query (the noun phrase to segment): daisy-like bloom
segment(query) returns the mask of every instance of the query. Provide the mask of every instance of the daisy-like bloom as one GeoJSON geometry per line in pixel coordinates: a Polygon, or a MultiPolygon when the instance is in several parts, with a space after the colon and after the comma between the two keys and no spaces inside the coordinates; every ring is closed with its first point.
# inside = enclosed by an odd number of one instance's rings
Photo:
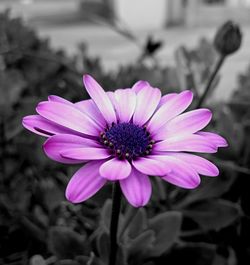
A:
{"type": "Polygon", "coordinates": [[[144,206],[149,201],[152,190],[149,176],[159,176],[163,180],[183,188],[192,189],[200,184],[200,175],[215,176],[219,174],[218,168],[212,163],[206,159],[192,153],[215,153],[219,147],[226,147],[227,143],[222,137],[214,133],[201,131],[210,121],[212,116],[211,111],[207,109],[198,109],[183,113],[191,104],[193,97],[192,92],[187,90],[180,93],[171,93],[162,97],[160,89],[151,87],[147,81],[139,81],[131,88],[119,89],[114,92],[105,92],[101,86],[89,75],[85,75],[82,80],[91,99],[73,103],[57,96],[49,96],[47,101],[39,103],[36,109],[38,114],[24,117],[22,126],[35,133],[47,137],[47,141],[43,144],[44,151],[49,158],[62,163],[71,164],[84,164],[73,176],[69,182],[66,191],[66,198],[73,203],[78,203],[86,200],[92,196],[109,181],[119,181],[121,189],[128,202],[135,207],[144,206]]]}

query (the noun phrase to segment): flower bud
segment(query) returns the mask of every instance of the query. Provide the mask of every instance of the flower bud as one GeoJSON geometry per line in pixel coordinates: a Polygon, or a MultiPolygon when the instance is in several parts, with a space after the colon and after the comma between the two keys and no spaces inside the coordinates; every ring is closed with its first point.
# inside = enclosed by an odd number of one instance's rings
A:
{"type": "Polygon", "coordinates": [[[217,51],[222,55],[226,56],[231,54],[235,52],[240,48],[242,40],[242,34],[240,29],[238,25],[232,21],[228,21],[219,28],[215,36],[214,41],[214,45],[217,51]]]}

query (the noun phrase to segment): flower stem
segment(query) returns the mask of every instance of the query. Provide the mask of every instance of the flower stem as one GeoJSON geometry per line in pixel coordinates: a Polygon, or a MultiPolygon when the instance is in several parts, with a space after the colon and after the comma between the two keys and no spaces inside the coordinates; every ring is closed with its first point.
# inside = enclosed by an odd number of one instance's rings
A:
{"type": "Polygon", "coordinates": [[[208,82],[204,91],[203,95],[200,97],[196,106],[196,108],[200,108],[206,99],[207,96],[212,86],[212,84],[216,76],[224,61],[226,56],[224,55],[220,55],[220,57],[216,64],[216,65],[210,77],[209,76],[208,82]]]}
{"type": "Polygon", "coordinates": [[[110,248],[109,265],[115,265],[116,263],[116,258],[118,246],[117,241],[117,233],[119,218],[121,203],[121,198],[122,196],[120,186],[118,181],[113,184],[113,188],[112,201],[113,201],[111,217],[110,232],[110,248]]]}

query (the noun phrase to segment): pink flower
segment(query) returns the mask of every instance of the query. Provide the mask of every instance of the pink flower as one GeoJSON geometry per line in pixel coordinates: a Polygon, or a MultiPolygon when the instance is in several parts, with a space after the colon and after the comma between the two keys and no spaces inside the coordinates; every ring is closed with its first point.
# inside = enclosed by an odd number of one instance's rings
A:
{"type": "Polygon", "coordinates": [[[180,187],[192,189],[200,184],[200,175],[215,176],[219,174],[218,168],[206,159],[190,153],[215,153],[219,147],[226,147],[227,143],[222,137],[214,133],[200,131],[210,122],[212,115],[209,109],[198,109],[183,113],[191,104],[193,96],[192,92],[187,90],[180,93],[172,93],[161,97],[161,90],[151,87],[149,83],[144,81],[137,82],[132,88],[124,89],[119,89],[114,92],[105,92],[101,86],[89,75],[85,75],[82,80],[91,99],[73,103],[57,96],[49,96],[48,100],[38,104],[36,110],[39,115],[26,116],[23,120],[23,126],[33,132],[48,138],[43,147],[47,156],[56,161],[69,164],[85,163],[73,176],[69,182],[66,191],[66,196],[69,201],[76,203],[84,201],[91,197],[109,181],[119,181],[123,193],[130,204],[136,207],[144,206],[149,201],[152,190],[149,175],[158,176],[164,180],[180,187]]]}

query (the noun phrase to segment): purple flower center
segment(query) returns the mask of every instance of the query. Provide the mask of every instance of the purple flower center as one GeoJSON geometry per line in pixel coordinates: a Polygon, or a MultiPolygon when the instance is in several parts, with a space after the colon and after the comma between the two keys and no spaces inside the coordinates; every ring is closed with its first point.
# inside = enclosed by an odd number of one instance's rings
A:
{"type": "Polygon", "coordinates": [[[104,145],[109,147],[109,148],[114,150],[115,155],[121,158],[131,159],[140,156],[148,155],[152,148],[154,142],[150,138],[150,134],[146,130],[146,128],[141,127],[132,123],[117,123],[119,124],[114,124],[104,132],[101,133],[101,138],[104,145]]]}

